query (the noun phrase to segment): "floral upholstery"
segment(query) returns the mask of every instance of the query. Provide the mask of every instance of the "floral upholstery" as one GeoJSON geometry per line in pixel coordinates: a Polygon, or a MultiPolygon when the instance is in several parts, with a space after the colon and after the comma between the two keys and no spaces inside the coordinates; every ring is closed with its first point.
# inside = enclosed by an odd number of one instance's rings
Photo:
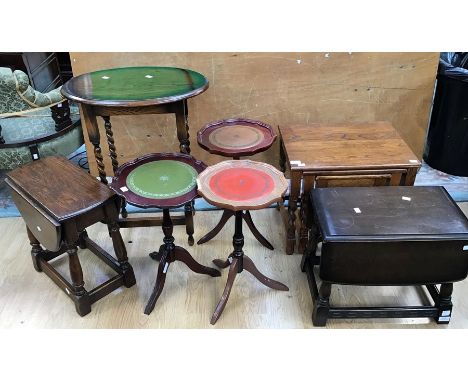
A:
{"type": "Polygon", "coordinates": [[[50,107],[62,102],[65,100],[60,93],[60,87],[47,93],[42,93],[35,90],[30,86],[28,77],[24,72],[17,70],[13,72],[8,68],[0,67],[0,118],[17,115],[35,109],[46,107],[50,107]]]}

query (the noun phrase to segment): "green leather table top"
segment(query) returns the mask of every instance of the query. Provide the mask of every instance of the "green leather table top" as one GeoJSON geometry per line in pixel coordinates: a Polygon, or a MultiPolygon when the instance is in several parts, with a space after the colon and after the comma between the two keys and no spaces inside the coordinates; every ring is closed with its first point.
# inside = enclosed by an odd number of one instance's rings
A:
{"type": "Polygon", "coordinates": [[[125,106],[169,103],[195,96],[208,88],[208,81],[202,74],[188,69],[169,67],[144,66],[146,67],[128,67],[108,69],[93,72],[74,77],[63,86],[62,92],[65,97],[79,102],[98,105],[118,105],[125,106]]]}
{"type": "Polygon", "coordinates": [[[198,173],[193,167],[183,162],[172,160],[159,160],[161,161],[150,162],[139,166],[130,172],[126,181],[128,189],[136,194],[146,198],[157,199],[168,199],[177,197],[185,194],[196,187],[196,180],[198,173]]]}

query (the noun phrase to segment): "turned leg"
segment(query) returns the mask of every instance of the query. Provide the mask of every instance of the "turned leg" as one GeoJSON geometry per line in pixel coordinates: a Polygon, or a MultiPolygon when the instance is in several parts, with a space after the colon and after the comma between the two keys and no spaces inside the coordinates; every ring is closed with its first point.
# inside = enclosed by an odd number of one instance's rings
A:
{"type": "Polygon", "coordinates": [[[238,272],[238,263],[239,259],[234,257],[230,267],[229,272],[225,288],[223,293],[217,305],[210,321],[213,326],[217,321],[222,313],[225,307],[231,291],[235,278],[238,272]]]}
{"type": "Polygon", "coordinates": [[[453,305],[451,300],[451,296],[453,291],[453,283],[445,283],[441,285],[439,294],[439,298],[437,303],[438,311],[438,316],[435,321],[439,324],[447,324],[450,322],[452,309],[453,305]]]}
{"type": "Polygon", "coordinates": [[[200,239],[197,243],[198,244],[202,244],[210,240],[216,236],[221,230],[225,225],[228,220],[234,215],[234,212],[230,210],[225,209],[220,220],[214,229],[212,230],[200,239]]]}
{"type": "Polygon", "coordinates": [[[296,216],[297,204],[300,191],[301,172],[296,170],[297,171],[291,171],[291,183],[289,200],[288,213],[287,241],[286,249],[286,253],[289,255],[293,254],[296,244],[296,216]]]}
{"type": "Polygon", "coordinates": [[[108,184],[106,177],[105,167],[103,159],[102,151],[100,145],[100,135],[98,126],[95,114],[93,109],[90,105],[81,104],[80,106],[82,111],[83,117],[82,123],[86,128],[88,135],[90,141],[94,147],[94,153],[97,167],[99,174],[100,179],[103,184],[108,184]]]}
{"type": "Polygon", "coordinates": [[[169,262],[167,261],[168,253],[164,250],[162,254],[160,263],[159,263],[156,281],[153,291],[145,308],[144,312],[147,316],[152,312],[158,299],[161,294],[164,287],[167,271],[169,266],[169,262]]]}
{"type": "MultiPolygon", "coordinates": [[[[117,156],[115,142],[113,134],[112,127],[109,116],[102,116],[103,120],[104,120],[104,124],[109,151],[110,156],[113,170],[114,175],[119,167],[118,159],[117,161],[117,156]]],[[[126,201],[122,198],[121,214],[123,218],[126,218],[128,215],[126,208],[126,201]]]]}
{"type": "Polygon", "coordinates": [[[78,257],[77,250],[77,246],[70,246],[67,250],[68,255],[69,259],[69,269],[72,282],[73,291],[69,291],[74,297],[75,304],[76,310],[81,317],[87,314],[91,311],[91,305],[88,294],[84,288],[84,283],[82,270],[80,262],[78,257]]]}
{"type": "Polygon", "coordinates": [[[176,113],[175,111],[176,116],[177,134],[178,139],[180,143],[180,153],[190,154],[191,150],[190,149],[189,131],[188,120],[188,111],[186,99],[182,101],[179,101],[176,107],[176,113]]]}
{"type": "Polygon", "coordinates": [[[26,227],[27,231],[27,234],[32,248],[31,250],[31,254],[33,265],[35,269],[38,273],[42,271],[39,259],[39,257],[42,251],[42,248],[39,242],[34,236],[28,227],[26,227]]]}
{"type": "Polygon", "coordinates": [[[249,228],[254,236],[262,245],[271,250],[275,249],[274,248],[270,242],[260,233],[254,224],[249,210],[248,210],[243,214],[243,218],[246,222],[249,228]]]}
{"type": "Polygon", "coordinates": [[[72,122],[70,116],[70,109],[68,101],[63,101],[63,102],[53,106],[50,108],[52,117],[55,123],[55,130],[60,131],[67,127],[71,126],[72,122]]]}
{"type": "Polygon", "coordinates": [[[194,241],[193,235],[194,231],[193,212],[193,210],[192,203],[187,203],[184,207],[185,220],[186,232],[188,236],[188,244],[193,247],[194,241]]]}
{"type": "Polygon", "coordinates": [[[314,326],[325,326],[328,318],[329,308],[330,310],[329,299],[330,297],[332,284],[327,282],[322,281],[319,291],[319,295],[315,303],[312,316],[312,321],[314,326]]]}
{"type": "Polygon", "coordinates": [[[175,246],[174,251],[174,259],[182,262],[187,265],[189,269],[196,273],[209,275],[213,277],[217,277],[221,276],[220,271],[210,267],[204,266],[196,261],[190,254],[187,250],[179,246],[175,246]]]}
{"type": "Polygon", "coordinates": [[[110,232],[114,248],[115,253],[124,277],[124,284],[126,287],[130,287],[136,284],[134,272],[132,266],[129,264],[125,245],[121,235],[118,223],[115,221],[108,225],[110,232]]]}
{"type": "Polygon", "coordinates": [[[252,260],[248,256],[244,255],[243,258],[243,266],[245,270],[249,272],[259,281],[263,284],[268,287],[276,290],[289,291],[289,288],[285,285],[277,281],[271,279],[262,274],[256,267],[252,260]]]}

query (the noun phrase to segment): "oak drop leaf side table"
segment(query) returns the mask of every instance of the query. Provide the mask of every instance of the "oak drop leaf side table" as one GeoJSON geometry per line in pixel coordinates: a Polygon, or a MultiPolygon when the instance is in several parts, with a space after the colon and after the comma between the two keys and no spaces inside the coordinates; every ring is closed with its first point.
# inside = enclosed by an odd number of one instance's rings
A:
{"type": "Polygon", "coordinates": [[[392,187],[361,187],[325,188],[313,189],[310,194],[313,210],[308,216],[312,221],[309,239],[301,265],[302,270],[306,272],[314,304],[312,319],[314,325],[324,326],[329,318],[377,318],[432,317],[440,324],[449,324],[452,312],[451,296],[454,282],[466,279],[468,271],[468,220],[443,187],[430,187],[396,186],[392,187]],[[403,285],[426,286],[434,305],[406,306],[338,307],[329,306],[332,284],[363,285],[370,289],[377,285],[403,285]],[[319,265],[320,287],[318,288],[313,269],[319,265]],[[320,255],[316,254],[317,242],[322,242],[320,255]]]}
{"type": "Polygon", "coordinates": [[[83,316],[91,312],[91,304],[102,298],[121,286],[132,287],[135,283],[134,271],[128,261],[125,246],[119,230],[118,220],[121,198],[110,189],[63,157],[47,157],[22,166],[7,174],[6,183],[10,186],[13,199],[26,224],[28,236],[32,247],[31,254],[35,271],[46,273],[73,301],[79,315],[83,316]],[[84,288],[83,274],[77,251],[77,246],[88,249],[118,274],[90,291],[84,288]],[[86,228],[98,222],[104,222],[108,227],[117,260],[88,237],[86,228]],[[62,276],[49,262],[66,252],[68,256],[71,283],[62,276]]]}
{"type": "Polygon", "coordinates": [[[248,271],[262,283],[268,287],[276,290],[289,291],[288,287],[263,275],[258,270],[251,259],[243,253],[244,237],[242,231],[243,211],[265,208],[273,203],[281,200],[287,189],[287,182],[283,174],[268,164],[246,160],[228,160],[209,167],[197,177],[198,191],[206,200],[214,205],[234,211],[235,215],[235,232],[233,238],[233,251],[226,260],[217,259],[212,262],[220,268],[230,267],[226,285],[222,296],[211,318],[211,324],[215,324],[223,311],[229,297],[236,275],[244,270],[248,271]]]}
{"type": "Polygon", "coordinates": [[[299,244],[296,252],[303,253],[307,239],[306,219],[308,206],[307,196],[312,188],[319,187],[368,186],[384,186],[413,185],[421,163],[391,124],[387,122],[374,122],[370,123],[316,123],[305,125],[295,125],[279,127],[280,139],[280,166],[283,171],[289,166],[291,177],[291,183],[289,199],[286,246],[286,254],[292,254],[296,247],[296,210],[300,200],[300,217],[299,244]]]}
{"type": "MultiPolygon", "coordinates": [[[[161,114],[175,114],[177,130],[177,135],[180,145],[180,152],[190,154],[190,144],[189,135],[187,99],[198,95],[206,90],[209,85],[208,80],[201,74],[191,70],[181,68],[144,66],[146,67],[125,67],[101,70],[76,76],[63,85],[61,92],[67,98],[80,104],[83,117],[83,123],[90,141],[94,147],[94,153],[100,178],[103,183],[107,184],[105,167],[100,144],[100,136],[96,116],[101,116],[104,122],[107,141],[114,174],[119,166],[116,147],[110,117],[117,115],[161,114]]],[[[127,219],[126,209],[122,207],[122,218],[119,223],[121,227],[134,227],[152,225],[160,225],[162,221],[158,218],[143,220],[138,218],[127,219]]],[[[177,217],[174,224],[185,224],[186,219],[177,217]]],[[[192,221],[192,214],[187,218],[192,221]]]]}
{"type": "MultiPolygon", "coordinates": [[[[276,135],[271,126],[259,121],[241,118],[234,118],[213,122],[208,124],[198,131],[197,138],[199,145],[210,153],[232,158],[238,161],[241,157],[250,156],[265,151],[273,144],[276,139],[276,135]]],[[[220,231],[231,217],[235,215],[235,211],[228,209],[224,209],[222,217],[216,227],[199,240],[196,244],[202,244],[214,238],[220,231]]],[[[273,246],[269,242],[258,230],[254,224],[249,210],[246,210],[242,217],[247,224],[255,238],[263,245],[273,251],[273,246]]]]}
{"type": "MultiPolygon", "coordinates": [[[[150,254],[151,258],[159,261],[156,283],[153,291],[145,309],[145,314],[150,314],[154,308],[157,300],[161,294],[164,286],[169,264],[177,260],[183,262],[194,272],[214,277],[222,275],[218,270],[201,265],[194,259],[187,250],[174,244],[173,225],[169,209],[189,204],[197,197],[197,175],[206,168],[205,164],[189,155],[174,153],[155,153],[140,157],[121,166],[117,170],[110,186],[113,190],[126,199],[129,204],[142,208],[163,208],[163,217],[162,228],[164,235],[163,243],[158,251],[150,254]]],[[[193,234],[193,226],[186,225],[187,233],[190,238],[193,234]]]]}

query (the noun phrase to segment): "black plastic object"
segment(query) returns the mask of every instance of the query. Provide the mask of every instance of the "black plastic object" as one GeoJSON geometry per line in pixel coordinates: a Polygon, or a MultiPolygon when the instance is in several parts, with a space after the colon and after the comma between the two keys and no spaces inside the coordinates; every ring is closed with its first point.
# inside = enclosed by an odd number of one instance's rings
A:
{"type": "Polygon", "coordinates": [[[432,167],[449,174],[460,176],[468,176],[468,53],[441,53],[438,70],[436,88],[424,155],[424,160],[432,167]]]}

